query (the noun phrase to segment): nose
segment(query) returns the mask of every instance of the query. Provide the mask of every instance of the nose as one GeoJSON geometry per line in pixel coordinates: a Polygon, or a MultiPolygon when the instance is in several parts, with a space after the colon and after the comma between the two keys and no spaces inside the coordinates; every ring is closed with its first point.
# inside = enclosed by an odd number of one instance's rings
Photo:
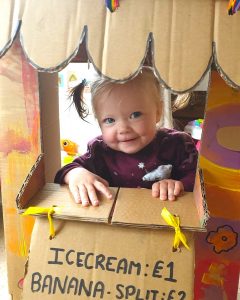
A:
{"type": "Polygon", "coordinates": [[[130,130],[130,128],[128,122],[125,120],[123,120],[119,122],[118,127],[118,133],[121,134],[125,134],[129,132],[130,130]]]}

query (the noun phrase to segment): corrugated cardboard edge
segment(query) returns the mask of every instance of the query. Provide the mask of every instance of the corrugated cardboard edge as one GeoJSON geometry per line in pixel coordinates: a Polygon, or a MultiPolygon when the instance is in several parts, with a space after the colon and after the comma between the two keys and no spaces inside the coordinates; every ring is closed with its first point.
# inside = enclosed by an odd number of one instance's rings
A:
{"type": "Polygon", "coordinates": [[[22,21],[20,19],[17,23],[16,27],[13,31],[13,34],[12,35],[5,45],[1,50],[0,48],[0,58],[5,55],[5,54],[9,49],[12,45],[18,35],[19,34],[22,21]]]}
{"type": "Polygon", "coordinates": [[[154,57],[154,40],[153,33],[149,32],[145,47],[145,53],[142,59],[139,64],[138,68],[132,71],[130,75],[123,78],[115,79],[112,78],[103,72],[99,68],[94,61],[94,60],[89,51],[88,44],[88,28],[86,24],[83,29],[82,34],[77,47],[71,54],[71,55],[59,64],[58,65],[46,68],[47,67],[42,67],[32,61],[30,56],[27,53],[24,46],[24,42],[21,34],[19,34],[20,42],[24,54],[27,61],[31,65],[40,72],[44,72],[53,73],[58,72],[65,68],[79,53],[80,46],[84,47],[84,51],[86,52],[88,60],[94,67],[99,76],[106,78],[115,80],[120,83],[123,83],[136,77],[139,73],[144,65],[148,65],[152,67],[155,75],[158,79],[161,85],[168,89],[174,93],[184,93],[189,92],[193,90],[202,82],[206,75],[211,69],[211,66],[214,60],[213,57],[213,50],[212,52],[207,65],[204,71],[199,79],[191,86],[186,89],[180,90],[176,89],[163,80],[161,73],[158,69],[154,57]],[[148,53],[151,53],[151,64],[146,63],[148,53]]]}
{"type": "MultiPolygon", "coordinates": [[[[172,87],[166,82],[162,79],[161,74],[158,70],[155,64],[154,59],[154,50],[152,49],[154,42],[153,35],[150,31],[146,44],[146,49],[145,54],[138,68],[129,76],[123,79],[116,79],[120,82],[124,82],[133,78],[138,75],[146,60],[146,55],[149,50],[152,55],[153,59],[153,63],[151,63],[155,73],[158,78],[160,83],[166,88],[175,93],[185,93],[194,90],[200,83],[206,75],[211,69],[211,66],[214,65],[222,78],[225,82],[233,88],[238,89],[240,88],[240,86],[231,79],[223,70],[217,59],[216,46],[215,42],[212,43],[212,54],[209,59],[208,65],[202,75],[196,83],[185,90],[177,90],[172,87]],[[152,43],[151,47],[149,45],[152,43]]],[[[80,46],[83,45],[85,52],[87,53],[88,61],[92,63],[96,71],[99,75],[107,78],[111,78],[106,75],[104,75],[101,71],[96,65],[94,61],[89,52],[87,43],[88,37],[88,30],[86,25],[84,28],[80,40],[77,47],[69,57],[68,57],[58,65],[47,68],[42,67],[34,63],[25,51],[24,44],[20,35],[21,21],[19,21],[18,26],[13,36],[4,47],[4,48],[0,50],[0,58],[5,55],[5,54],[12,45],[17,36],[20,41],[21,46],[27,61],[31,65],[40,72],[44,72],[53,73],[58,72],[63,69],[78,55],[80,46]]]]}
{"type": "Polygon", "coordinates": [[[221,65],[218,61],[217,53],[216,48],[216,44],[217,43],[213,42],[213,62],[219,74],[224,81],[230,86],[235,89],[239,90],[240,88],[240,86],[231,79],[226,73],[221,66],[221,65]]]}
{"type": "MultiPolygon", "coordinates": [[[[58,65],[46,68],[47,67],[42,67],[35,63],[27,53],[25,49],[23,38],[21,34],[21,32],[19,32],[19,40],[25,57],[29,64],[40,72],[42,72],[53,73],[58,72],[65,68],[75,57],[78,54],[80,46],[85,38],[85,37],[87,34],[87,26],[84,26],[82,33],[76,47],[72,53],[64,60],[60,63],[58,65]]],[[[90,57],[88,54],[88,58],[90,61],[90,57]]]]}
{"type": "Polygon", "coordinates": [[[16,198],[16,204],[19,211],[24,208],[24,207],[29,200],[30,199],[44,186],[45,182],[44,162],[43,158],[43,154],[40,154],[37,159],[35,163],[31,169],[28,175],[22,185],[18,194],[16,198]]]}
{"type": "MultiPolygon", "coordinates": [[[[146,224],[148,225],[142,224],[136,224],[138,223],[131,224],[123,222],[115,222],[110,225],[117,226],[122,226],[132,228],[146,229],[157,230],[168,230],[172,231],[175,229],[169,225],[164,225],[146,224]]],[[[206,228],[205,227],[201,228],[200,227],[196,229],[195,227],[185,226],[180,226],[182,230],[182,231],[197,232],[206,232],[206,228]]]]}
{"type": "Polygon", "coordinates": [[[210,216],[207,204],[205,188],[204,181],[203,170],[200,168],[198,168],[195,181],[194,190],[193,192],[194,198],[198,212],[200,221],[203,228],[205,228],[205,232],[206,231],[207,221],[209,220],[210,216]]]}

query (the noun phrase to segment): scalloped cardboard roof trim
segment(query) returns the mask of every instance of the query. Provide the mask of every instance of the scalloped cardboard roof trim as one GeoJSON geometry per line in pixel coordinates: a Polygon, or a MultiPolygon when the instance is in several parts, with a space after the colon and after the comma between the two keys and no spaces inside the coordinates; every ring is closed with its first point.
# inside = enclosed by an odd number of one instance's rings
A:
{"type": "MultiPolygon", "coordinates": [[[[0,39],[0,56],[4,55],[11,46],[18,32],[23,50],[30,64],[39,71],[50,72],[56,72],[64,68],[78,53],[80,45],[85,38],[88,57],[99,73],[111,78],[119,80],[126,80],[136,75],[144,63],[149,47],[150,40],[152,45],[153,64],[156,73],[161,83],[174,92],[185,92],[194,88],[202,79],[209,70],[213,61],[224,80],[233,87],[240,88],[240,59],[236,59],[240,54],[240,42],[238,38],[240,31],[240,15],[228,18],[225,0],[213,2],[209,0],[203,2],[195,0],[191,1],[191,5],[185,0],[180,3],[176,1],[139,0],[137,8],[133,0],[123,1],[120,9],[113,14],[107,11],[103,3],[99,0],[79,1],[59,5],[58,1],[53,1],[50,8],[47,3],[42,5],[38,4],[38,11],[34,10],[35,0],[23,2],[19,16],[22,20],[15,31],[9,29],[11,25],[16,23],[6,17],[5,21],[8,26],[9,35],[7,40],[0,39]]],[[[3,37],[7,36],[6,31],[3,37]]],[[[4,16],[4,11],[0,14],[4,16]]]]}

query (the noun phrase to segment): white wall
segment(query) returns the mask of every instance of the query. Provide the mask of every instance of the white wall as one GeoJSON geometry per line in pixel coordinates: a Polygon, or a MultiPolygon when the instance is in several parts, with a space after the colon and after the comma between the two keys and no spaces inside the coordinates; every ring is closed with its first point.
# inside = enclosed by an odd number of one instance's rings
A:
{"type": "MultiPolygon", "coordinates": [[[[97,123],[92,113],[87,119],[89,123],[82,121],[78,115],[74,105],[70,106],[71,101],[68,97],[69,89],[79,83],[84,79],[85,79],[89,82],[93,80],[96,76],[96,72],[94,70],[92,66],[86,63],[70,63],[66,68],[59,73],[59,107],[60,129],[60,139],[69,139],[73,141],[79,145],[79,153],[82,154],[86,151],[87,142],[101,133],[97,123]]],[[[89,90],[87,87],[84,94],[84,98],[89,107],[91,113],[91,102],[89,90]]]]}

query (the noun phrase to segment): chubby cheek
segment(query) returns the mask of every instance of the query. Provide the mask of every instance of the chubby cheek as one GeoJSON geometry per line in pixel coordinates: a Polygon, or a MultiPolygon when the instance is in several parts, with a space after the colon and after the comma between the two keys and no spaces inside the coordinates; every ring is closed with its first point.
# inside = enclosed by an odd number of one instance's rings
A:
{"type": "Polygon", "coordinates": [[[156,132],[156,126],[154,122],[154,124],[149,122],[150,123],[145,123],[144,125],[139,128],[138,132],[139,136],[145,137],[146,138],[151,139],[155,136],[156,132]]]}
{"type": "Polygon", "coordinates": [[[116,138],[114,132],[114,131],[109,128],[102,128],[102,134],[104,142],[108,145],[112,145],[111,144],[116,142],[116,138]]]}

